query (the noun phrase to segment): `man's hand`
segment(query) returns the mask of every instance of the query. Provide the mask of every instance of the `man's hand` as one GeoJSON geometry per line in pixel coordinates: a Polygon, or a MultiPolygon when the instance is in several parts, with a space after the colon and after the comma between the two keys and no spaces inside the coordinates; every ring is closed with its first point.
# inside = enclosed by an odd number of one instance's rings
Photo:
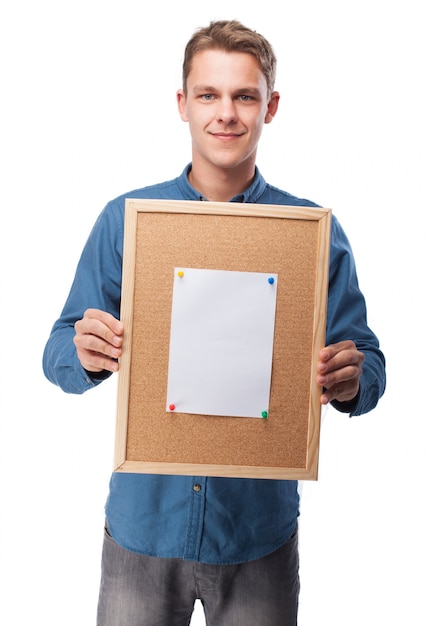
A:
{"type": "Polygon", "coordinates": [[[358,393],[359,389],[359,382],[362,372],[362,367],[365,357],[363,353],[358,351],[353,341],[348,340],[327,346],[320,351],[319,359],[317,367],[317,383],[327,390],[321,395],[321,404],[326,404],[334,400],[341,402],[348,402],[354,399],[358,393]]]}
{"type": "Polygon", "coordinates": [[[121,355],[124,329],[122,323],[110,314],[106,312],[96,309],[89,309],[85,311],[83,318],[75,323],[75,330],[76,334],[73,340],[76,347],[78,357],[84,369],[93,372],[99,372],[105,370],[113,372],[117,372],[119,368],[117,360],[121,355]]]}

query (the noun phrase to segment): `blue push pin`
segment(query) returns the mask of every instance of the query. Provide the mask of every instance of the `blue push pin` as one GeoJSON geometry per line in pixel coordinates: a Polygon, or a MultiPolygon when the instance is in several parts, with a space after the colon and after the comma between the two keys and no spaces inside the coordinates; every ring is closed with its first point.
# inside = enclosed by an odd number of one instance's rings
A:
{"type": "Polygon", "coordinates": [[[272,276],[268,278],[269,285],[270,283],[271,285],[274,284],[274,276],[273,278],[272,276]]]}

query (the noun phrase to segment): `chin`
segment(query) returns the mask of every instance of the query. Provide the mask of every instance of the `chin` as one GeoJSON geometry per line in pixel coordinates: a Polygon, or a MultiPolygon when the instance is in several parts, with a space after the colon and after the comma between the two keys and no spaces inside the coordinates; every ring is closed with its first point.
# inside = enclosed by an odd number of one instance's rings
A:
{"type": "Polygon", "coordinates": [[[249,157],[245,156],[239,156],[237,157],[229,155],[226,157],[217,158],[213,160],[215,167],[225,170],[234,170],[247,165],[250,161],[249,157]]]}

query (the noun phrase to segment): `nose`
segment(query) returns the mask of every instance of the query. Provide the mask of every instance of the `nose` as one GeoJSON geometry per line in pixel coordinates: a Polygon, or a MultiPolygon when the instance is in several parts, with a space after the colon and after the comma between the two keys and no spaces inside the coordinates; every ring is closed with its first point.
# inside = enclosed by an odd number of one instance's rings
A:
{"type": "Polygon", "coordinates": [[[217,120],[221,123],[227,124],[231,124],[237,121],[237,112],[235,104],[232,98],[220,98],[217,110],[216,115],[217,120]]]}

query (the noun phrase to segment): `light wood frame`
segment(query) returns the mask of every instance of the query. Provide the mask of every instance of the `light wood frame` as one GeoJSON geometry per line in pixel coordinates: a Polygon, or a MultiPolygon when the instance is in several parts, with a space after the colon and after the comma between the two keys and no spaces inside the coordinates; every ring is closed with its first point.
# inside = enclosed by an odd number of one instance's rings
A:
{"type": "Polygon", "coordinates": [[[317,385],[315,367],[319,350],[324,346],[328,287],[331,209],[252,204],[126,199],[121,315],[126,330],[119,372],[114,464],[114,472],[223,476],[230,477],[317,480],[321,407],[320,402],[321,388],[317,385]],[[166,386],[169,345],[173,271],[176,266],[210,269],[267,272],[279,274],[269,419],[179,414],[169,414],[166,409],[166,386]]]}

